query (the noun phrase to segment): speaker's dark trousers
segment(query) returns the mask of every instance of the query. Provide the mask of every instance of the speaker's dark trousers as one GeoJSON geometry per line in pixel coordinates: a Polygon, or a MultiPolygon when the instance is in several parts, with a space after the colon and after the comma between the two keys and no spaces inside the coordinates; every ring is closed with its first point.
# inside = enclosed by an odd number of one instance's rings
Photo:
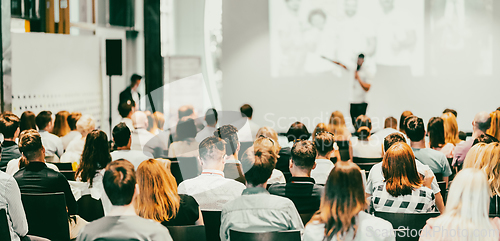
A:
{"type": "Polygon", "coordinates": [[[358,116],[362,115],[366,115],[367,103],[351,103],[350,106],[350,113],[352,121],[352,123],[355,127],[355,123],[358,116]]]}

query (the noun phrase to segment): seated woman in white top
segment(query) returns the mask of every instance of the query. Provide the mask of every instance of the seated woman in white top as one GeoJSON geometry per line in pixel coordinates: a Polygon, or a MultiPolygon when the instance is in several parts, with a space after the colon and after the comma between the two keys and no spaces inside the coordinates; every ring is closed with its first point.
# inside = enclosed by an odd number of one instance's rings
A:
{"type": "Polygon", "coordinates": [[[436,211],[434,194],[431,188],[431,184],[434,176],[427,172],[423,180],[417,171],[415,160],[411,147],[405,143],[400,142],[391,146],[387,151],[382,162],[382,170],[385,181],[373,187],[371,199],[371,203],[376,211],[396,213],[417,213],[434,212],[436,211]]]}
{"type": "Polygon", "coordinates": [[[366,207],[365,194],[363,188],[362,178],[359,167],[355,164],[351,162],[339,162],[330,173],[326,183],[319,211],[313,216],[310,222],[306,225],[303,236],[303,241],[334,241],[338,240],[353,241],[384,241],[395,240],[392,224],[380,218],[371,215],[363,211],[366,207]],[[377,230],[377,232],[372,231],[377,230]]]}
{"type": "Polygon", "coordinates": [[[490,192],[487,177],[480,169],[470,168],[466,168],[458,173],[450,187],[447,200],[446,209],[443,214],[436,218],[429,219],[421,234],[420,239],[424,241],[441,240],[475,240],[488,241],[499,240],[499,236],[500,232],[499,227],[500,218],[490,219],[489,214],[490,192]],[[460,234],[462,238],[457,238],[456,234],[460,234]],[[455,234],[455,236],[450,235],[455,234]]]}
{"type": "Polygon", "coordinates": [[[104,173],[104,169],[111,161],[111,157],[109,151],[107,134],[100,130],[92,130],[87,136],[85,143],[85,145],[79,166],[76,172],[75,177],[76,182],[70,182],[76,200],[85,195],[91,195],[92,198],[97,200],[101,199],[105,213],[110,210],[111,204],[107,198],[104,191],[102,180],[104,173]]]}
{"type": "Polygon", "coordinates": [[[453,153],[455,146],[453,143],[445,143],[445,135],[443,119],[439,117],[433,117],[429,120],[428,124],[428,128],[427,128],[429,136],[429,140],[428,147],[441,152],[446,155],[447,158],[453,158],[453,153]]]}
{"type": "Polygon", "coordinates": [[[85,141],[88,133],[95,129],[95,121],[92,117],[88,115],[83,115],[78,121],[76,125],[77,129],[81,134],[81,138],[76,138],[71,141],[68,145],[65,152],[61,157],[60,162],[69,163],[75,163],[73,162],[79,163],[85,145],[85,141]]]}
{"type": "Polygon", "coordinates": [[[198,153],[199,143],[195,139],[197,133],[197,129],[193,119],[189,118],[181,119],[178,123],[176,127],[176,141],[171,144],[168,151],[168,157],[172,158],[183,157],[196,157],[200,154],[198,153]]]}
{"type": "Polygon", "coordinates": [[[364,115],[362,115],[357,118],[356,123],[356,131],[357,137],[353,137],[351,143],[352,141],[352,147],[353,157],[366,158],[381,158],[383,155],[383,149],[382,140],[380,140],[371,136],[372,124],[371,119],[364,115]]]}
{"type": "MultiPolygon", "coordinates": [[[[281,147],[278,141],[278,136],[277,132],[273,129],[269,127],[261,127],[258,131],[256,135],[256,140],[260,138],[261,137],[269,138],[273,143],[276,153],[280,153],[281,147]]],[[[268,180],[267,184],[269,185],[277,183],[286,183],[286,180],[284,174],[279,170],[275,168],[272,173],[271,177],[268,180]]]]}

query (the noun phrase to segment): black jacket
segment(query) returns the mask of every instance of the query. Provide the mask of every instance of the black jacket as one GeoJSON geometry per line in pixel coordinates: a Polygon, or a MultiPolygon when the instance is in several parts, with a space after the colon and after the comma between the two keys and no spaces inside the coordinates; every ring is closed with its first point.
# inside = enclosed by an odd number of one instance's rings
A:
{"type": "Polygon", "coordinates": [[[2,150],[1,152],[0,167],[6,167],[9,161],[16,159],[21,157],[21,154],[19,150],[18,146],[15,142],[5,140],[1,145],[2,150]]]}
{"type": "Polygon", "coordinates": [[[64,175],[49,168],[42,162],[31,162],[25,167],[19,170],[14,176],[22,193],[32,194],[33,193],[50,193],[63,192],[65,195],[66,203],[69,215],[73,215],[77,214],[77,203],[73,195],[69,184],[64,175]]]}
{"type": "MultiPolygon", "coordinates": [[[[130,86],[125,89],[125,90],[120,93],[120,104],[128,101],[129,100],[133,100],[132,94],[131,92],[131,88],[130,86]]],[[[140,100],[140,95],[138,92],[138,94],[140,100]]],[[[138,104],[137,102],[136,104],[140,106],[139,102],[138,104]]]]}

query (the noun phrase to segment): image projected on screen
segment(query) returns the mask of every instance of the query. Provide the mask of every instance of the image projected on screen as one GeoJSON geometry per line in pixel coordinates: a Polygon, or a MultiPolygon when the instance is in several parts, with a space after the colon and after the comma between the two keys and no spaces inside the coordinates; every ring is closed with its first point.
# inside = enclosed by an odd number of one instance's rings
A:
{"type": "Polygon", "coordinates": [[[363,53],[367,63],[386,66],[407,67],[413,76],[423,75],[424,69],[424,1],[389,0],[269,0],[271,61],[271,73],[273,77],[282,77],[329,73],[340,75],[345,73],[340,67],[327,60],[328,59],[347,64],[355,64],[358,54],[363,53]]]}

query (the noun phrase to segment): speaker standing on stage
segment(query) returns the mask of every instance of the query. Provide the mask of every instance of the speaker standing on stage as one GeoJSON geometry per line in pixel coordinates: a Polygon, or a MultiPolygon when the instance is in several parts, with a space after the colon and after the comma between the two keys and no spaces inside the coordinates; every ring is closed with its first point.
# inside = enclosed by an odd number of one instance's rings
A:
{"type": "Polygon", "coordinates": [[[354,78],[350,108],[351,119],[354,126],[355,121],[358,116],[366,114],[367,105],[366,98],[367,94],[371,87],[371,80],[375,72],[375,68],[371,68],[368,66],[364,65],[364,54],[359,54],[357,60],[357,64],[356,68],[348,68],[343,64],[339,62],[328,59],[325,56],[324,58],[342,67],[348,71],[353,71],[354,78]]]}
{"type": "Polygon", "coordinates": [[[139,110],[140,108],[140,102],[139,104],[140,99],[140,95],[138,92],[138,88],[142,79],[142,76],[135,74],[134,73],[131,77],[131,84],[125,90],[120,93],[120,103],[123,103],[128,101],[129,100],[133,100],[136,104],[136,109],[139,110]]]}

